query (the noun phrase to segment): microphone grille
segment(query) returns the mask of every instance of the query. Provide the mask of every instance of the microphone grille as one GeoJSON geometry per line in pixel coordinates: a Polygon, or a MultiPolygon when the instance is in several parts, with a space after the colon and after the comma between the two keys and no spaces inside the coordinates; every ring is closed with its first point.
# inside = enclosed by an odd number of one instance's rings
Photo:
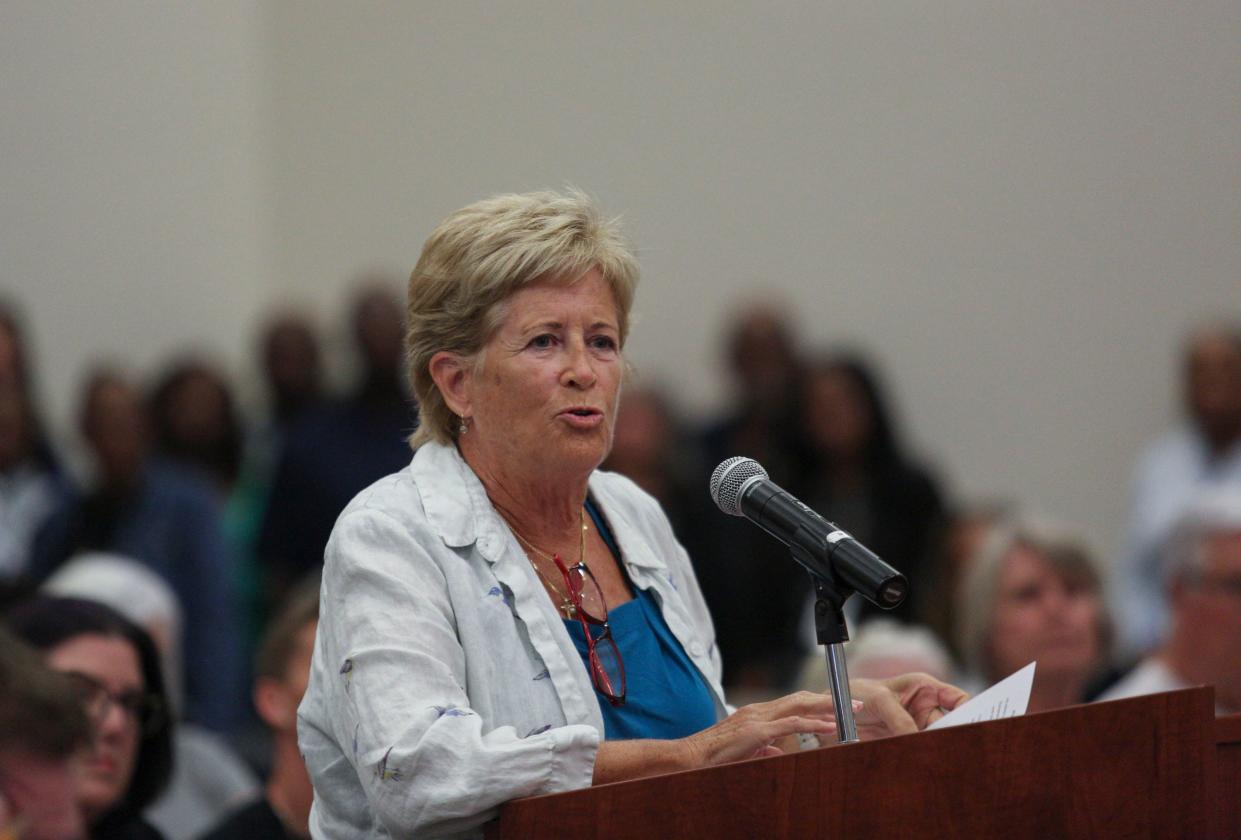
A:
{"type": "Polygon", "coordinates": [[[741,456],[735,456],[720,463],[715,469],[710,480],[710,493],[717,506],[725,513],[736,516],[743,515],[740,505],[740,491],[748,480],[756,477],[767,478],[768,474],[760,464],[752,459],[741,456]]]}

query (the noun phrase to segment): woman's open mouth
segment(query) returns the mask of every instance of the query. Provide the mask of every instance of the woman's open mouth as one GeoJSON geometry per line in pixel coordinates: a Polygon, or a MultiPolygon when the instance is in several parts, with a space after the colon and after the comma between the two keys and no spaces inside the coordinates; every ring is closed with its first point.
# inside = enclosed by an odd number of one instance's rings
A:
{"type": "Polygon", "coordinates": [[[573,428],[592,428],[600,424],[603,420],[604,415],[599,410],[587,407],[574,407],[561,412],[559,417],[565,420],[573,428]]]}

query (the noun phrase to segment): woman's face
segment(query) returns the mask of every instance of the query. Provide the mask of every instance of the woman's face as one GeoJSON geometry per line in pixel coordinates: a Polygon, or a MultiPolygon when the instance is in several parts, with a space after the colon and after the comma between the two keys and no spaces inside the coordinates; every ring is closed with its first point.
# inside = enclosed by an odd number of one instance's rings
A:
{"type": "MultiPolygon", "coordinates": [[[[104,717],[96,721],[95,749],[85,764],[79,779],[78,802],[88,822],[94,822],[120,800],[128,788],[135,768],[140,737],[140,723],[125,703],[111,702],[104,717]]],[[[137,651],[123,638],[91,634],[70,638],[51,650],[47,662],[55,671],[79,673],[104,686],[112,698],[138,698],[146,691],[137,651]]]]}
{"type": "Polygon", "coordinates": [[[1029,547],[1018,545],[1009,552],[1000,575],[999,590],[992,624],[991,645],[992,676],[998,679],[1037,659],[1040,677],[1086,678],[1101,656],[1099,625],[1102,606],[1096,591],[1085,584],[1068,580],[1039,553],[1029,547]]]}
{"type": "Polygon", "coordinates": [[[505,302],[504,317],[496,333],[484,348],[481,371],[468,373],[465,412],[470,419],[469,429],[460,439],[463,452],[476,461],[475,467],[528,476],[544,473],[552,478],[589,472],[599,465],[610,450],[623,371],[617,308],[610,286],[596,268],[574,283],[540,282],[519,290],[505,302]]]}

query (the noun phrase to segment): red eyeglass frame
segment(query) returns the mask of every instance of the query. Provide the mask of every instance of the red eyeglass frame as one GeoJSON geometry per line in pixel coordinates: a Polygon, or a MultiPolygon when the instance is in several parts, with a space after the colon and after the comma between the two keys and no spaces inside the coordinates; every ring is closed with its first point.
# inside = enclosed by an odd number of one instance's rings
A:
{"type": "Polygon", "coordinates": [[[597,691],[605,697],[612,706],[624,706],[626,694],[626,680],[623,660],[607,619],[607,607],[600,587],[589,568],[582,561],[568,568],[557,554],[552,559],[562,575],[574,609],[574,614],[581,624],[587,645],[592,683],[597,691]],[[599,602],[603,607],[604,613],[602,617],[593,616],[583,608],[580,583],[575,585],[575,578],[569,572],[578,572],[576,581],[584,581],[588,578],[599,593],[599,602]],[[614,652],[621,685],[619,693],[613,687],[611,678],[599,659],[596,646],[605,639],[609,641],[614,652]],[[591,624],[604,630],[596,640],[590,629],[591,624]]]}

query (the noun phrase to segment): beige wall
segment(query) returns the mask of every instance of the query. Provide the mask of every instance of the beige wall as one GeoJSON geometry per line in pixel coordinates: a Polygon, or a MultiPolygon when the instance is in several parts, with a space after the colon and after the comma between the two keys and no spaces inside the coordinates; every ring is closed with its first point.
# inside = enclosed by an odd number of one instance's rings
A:
{"type": "Polygon", "coordinates": [[[210,346],[240,368],[259,311],[284,295],[330,312],[359,272],[407,273],[429,229],[449,211],[491,192],[578,183],[628,219],[645,267],[630,355],[641,372],[674,386],[697,413],[718,403],[717,334],[733,300],[756,291],[788,301],[809,344],[860,341],[878,356],[915,445],[947,472],[963,496],[1009,496],[1082,524],[1100,549],[1115,549],[1130,464],[1139,445],[1175,418],[1175,347],[1187,325],[1212,312],[1241,311],[1241,49],[1241,6],[1235,3],[1075,3],[615,4],[609,9],[538,0],[521,4],[443,3],[6,4],[0,8],[3,79],[4,288],[15,286],[34,318],[47,401],[61,413],[84,358],[104,352],[146,365],[186,340],[210,346]]]}

